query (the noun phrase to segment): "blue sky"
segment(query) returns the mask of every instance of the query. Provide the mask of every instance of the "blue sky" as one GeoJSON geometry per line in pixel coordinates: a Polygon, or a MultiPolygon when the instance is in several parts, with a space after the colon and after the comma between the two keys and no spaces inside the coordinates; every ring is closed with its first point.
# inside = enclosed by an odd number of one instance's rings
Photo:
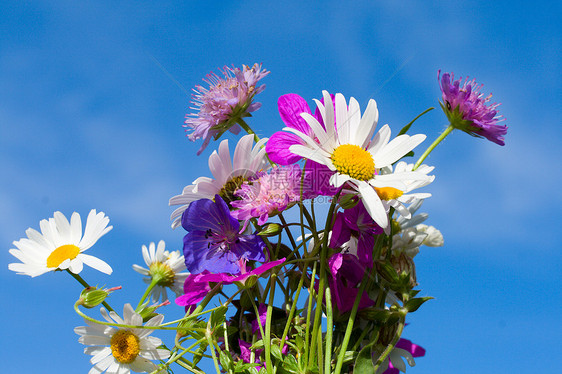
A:
{"type": "MultiPolygon", "coordinates": [[[[417,2],[413,1],[306,2],[159,2],[153,6],[136,2],[1,1],[0,26],[0,206],[4,215],[0,226],[1,292],[5,303],[0,312],[4,325],[0,354],[5,372],[84,373],[91,367],[72,329],[83,322],[71,310],[80,288],[66,274],[49,274],[33,279],[10,272],[6,266],[15,259],[7,252],[29,227],[38,228],[39,221],[59,210],[69,216],[74,210],[84,216],[93,208],[106,212],[115,228],[90,250],[115,268],[111,277],[86,269],[82,275],[93,284],[123,285],[125,290],[112,298],[113,306],[137,300],[143,284],[130,265],[142,262],[140,245],[164,239],[169,249],[181,249],[183,232],[170,230],[168,199],[201,174],[208,176],[207,160],[214,143],[199,158],[194,154],[200,145],[188,142],[181,126],[189,107],[190,91],[209,71],[227,65],[262,63],[272,73],[264,79],[267,89],[259,96],[263,106],[250,121],[259,134],[267,137],[282,127],[275,102],[280,95],[294,91],[309,100],[320,97],[323,89],[356,97],[363,109],[370,98],[377,100],[381,124],[388,123],[396,134],[402,126],[426,108],[439,105],[438,69],[476,78],[485,93],[492,92],[509,127],[505,148],[455,132],[427,159],[435,168],[436,181],[428,189],[435,195],[423,204],[432,224],[444,232],[445,247],[424,249],[415,259],[422,294],[437,297],[413,314],[403,335],[428,349],[410,373],[525,373],[533,371],[555,372],[562,350],[558,342],[562,304],[562,258],[558,236],[562,199],[560,171],[562,32],[556,20],[561,14],[560,2],[533,3],[505,1],[417,2]]],[[[447,123],[439,108],[418,121],[413,130],[434,139],[447,123]]],[[[168,306],[170,318],[181,313],[168,306]]]]}

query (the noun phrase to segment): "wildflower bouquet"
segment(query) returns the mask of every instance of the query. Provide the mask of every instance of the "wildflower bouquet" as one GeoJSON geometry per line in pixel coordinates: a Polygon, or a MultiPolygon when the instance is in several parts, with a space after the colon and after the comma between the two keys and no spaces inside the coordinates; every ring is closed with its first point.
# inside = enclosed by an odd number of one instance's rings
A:
{"type": "Polygon", "coordinates": [[[91,210],[83,232],[80,214],[74,212],[69,221],[60,211],[40,223],[40,232],[30,228],[9,252],[21,262],[8,265],[11,270],[34,277],[50,271],[65,271],[85,287],[74,307],[87,325],[74,328],[93,366],[89,373],[169,372],[183,370],[203,374],[202,359],[213,363],[216,373],[398,373],[415,364],[414,357],[424,356],[426,350],[402,337],[407,316],[432,297],[420,296],[414,259],[421,246],[443,246],[443,238],[438,229],[424,224],[428,214],[418,212],[424,200],[432,195],[425,188],[434,181],[433,167],[423,163],[427,156],[454,128],[502,145],[508,127],[497,124],[503,119],[474,81],[456,79],[449,73],[438,75],[442,96],[440,105],[451,124],[416,160],[417,148],[426,138],[425,134],[410,134],[414,122],[433,108],[424,111],[392,137],[389,125],[377,127],[379,114],[376,102],[372,98],[362,112],[358,100],[323,91],[314,111],[303,97],[295,94],[282,95],[277,102],[284,127],[267,139],[258,137],[245,120],[262,105],[253,99],[266,87],[257,83],[270,73],[257,64],[250,68],[224,68],[221,76],[212,74],[207,77],[208,88],[197,86],[193,96],[194,112],[186,117],[185,126],[191,141],[204,140],[198,154],[227,131],[237,134],[244,131],[231,154],[228,140],[222,140],[208,160],[211,177],[200,176],[169,202],[178,208],[172,213],[172,227],[184,229],[183,251],[166,251],[164,241],[141,247],[146,267],[132,265],[148,285],[136,306],[125,304],[121,315],[109,305],[107,296],[121,287],[108,289],[90,286],[79,274],[85,264],[108,275],[113,271],[108,264],[84,252],[112,229],[105,214],[91,210]],[[175,293],[175,307],[185,309],[184,317],[164,324],[163,306],[169,305],[167,289],[175,293]],[[164,344],[155,330],[174,330],[176,339],[164,344]],[[101,305],[101,318],[84,311],[101,305]]]}

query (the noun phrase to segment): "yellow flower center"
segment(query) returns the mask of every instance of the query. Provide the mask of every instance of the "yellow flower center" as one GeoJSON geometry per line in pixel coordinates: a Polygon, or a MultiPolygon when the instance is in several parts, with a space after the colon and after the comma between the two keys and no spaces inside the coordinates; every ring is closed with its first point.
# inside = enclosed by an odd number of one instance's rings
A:
{"type": "Polygon", "coordinates": [[[126,330],[119,330],[111,337],[110,344],[110,349],[111,347],[113,357],[120,363],[129,364],[133,362],[138,355],[140,351],[140,340],[135,334],[130,331],[126,330]]]}
{"type": "Polygon", "coordinates": [[[381,200],[390,200],[395,199],[403,195],[403,191],[400,190],[395,188],[389,187],[384,187],[380,188],[374,187],[374,188],[381,200]]]}
{"type": "Polygon", "coordinates": [[[75,245],[70,244],[64,245],[57,248],[48,256],[47,261],[47,268],[55,268],[59,266],[62,262],[68,259],[72,260],[77,257],[80,252],[80,248],[75,245]]]}
{"type": "Polygon", "coordinates": [[[349,175],[351,177],[357,180],[364,180],[362,181],[370,180],[373,176],[375,172],[375,165],[371,154],[364,149],[356,145],[350,144],[344,144],[337,147],[331,155],[331,159],[338,172],[349,175]]]}

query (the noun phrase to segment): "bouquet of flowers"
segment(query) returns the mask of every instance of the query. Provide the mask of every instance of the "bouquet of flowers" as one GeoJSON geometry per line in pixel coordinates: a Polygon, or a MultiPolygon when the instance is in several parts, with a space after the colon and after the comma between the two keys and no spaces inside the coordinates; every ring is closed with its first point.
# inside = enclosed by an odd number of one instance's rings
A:
{"type": "Polygon", "coordinates": [[[217,373],[398,373],[415,364],[414,357],[424,356],[426,350],[402,337],[407,315],[414,312],[432,297],[420,296],[414,259],[421,246],[443,246],[443,237],[437,228],[423,224],[428,215],[419,211],[424,200],[432,195],[425,188],[434,181],[433,166],[424,164],[425,159],[454,128],[504,146],[505,124],[490,96],[484,96],[475,81],[437,73],[442,95],[440,105],[450,124],[418,158],[418,147],[427,137],[423,134],[411,134],[415,120],[433,109],[427,109],[392,136],[390,125],[378,126],[379,111],[372,98],[362,110],[357,99],[322,91],[314,110],[298,94],[285,94],[277,102],[284,128],[261,140],[246,121],[262,105],[254,100],[266,86],[257,84],[270,73],[257,64],[240,68],[225,67],[220,75],[210,74],[205,81],[209,87],[196,86],[193,96],[194,112],[188,115],[184,125],[191,141],[203,140],[198,154],[227,131],[240,136],[232,154],[228,140],[222,140],[207,161],[212,177],[200,176],[169,201],[178,208],[171,215],[172,227],[184,229],[183,251],[166,251],[164,241],[141,247],[146,267],[133,265],[133,269],[146,277],[147,289],[136,304],[124,304],[121,314],[110,306],[108,296],[120,288],[91,287],[80,275],[84,264],[109,275],[113,271],[109,264],[85,252],[113,228],[104,212],[90,211],[83,232],[81,216],[74,211],[69,220],[60,212],[40,222],[40,232],[30,227],[9,252],[21,262],[9,264],[9,270],[35,277],[51,271],[68,273],[85,287],[73,307],[86,324],[74,329],[94,365],[89,373],[169,372],[183,370],[204,374],[202,359],[211,362],[217,373]],[[175,307],[186,311],[184,317],[164,324],[164,306],[170,305],[168,289],[175,294],[175,307]],[[164,343],[155,330],[174,330],[175,340],[164,343]],[[85,309],[100,307],[101,318],[85,309]]]}

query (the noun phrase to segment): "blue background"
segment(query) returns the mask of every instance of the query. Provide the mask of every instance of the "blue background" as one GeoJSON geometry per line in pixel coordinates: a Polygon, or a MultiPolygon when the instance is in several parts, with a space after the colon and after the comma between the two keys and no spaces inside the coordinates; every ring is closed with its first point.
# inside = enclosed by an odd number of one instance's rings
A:
{"type": "MultiPolygon", "coordinates": [[[[189,107],[191,88],[209,72],[225,65],[261,64],[272,73],[262,81],[268,86],[258,98],[264,105],[249,122],[264,137],[282,128],[275,101],[281,94],[296,92],[309,100],[320,97],[322,88],[357,98],[363,109],[370,98],[377,99],[381,124],[388,123],[396,134],[403,125],[429,106],[438,106],[437,69],[477,78],[485,94],[492,91],[509,128],[505,147],[454,132],[426,161],[435,166],[436,181],[427,190],[434,194],[421,209],[431,214],[428,223],[440,229],[446,238],[444,248],[423,248],[415,260],[422,294],[436,297],[411,316],[404,335],[428,350],[409,373],[518,373],[559,371],[562,298],[562,258],[559,241],[562,179],[560,175],[561,55],[560,2],[450,1],[266,2],[253,1],[159,2],[157,6],[138,2],[81,1],[1,1],[0,17],[0,242],[1,309],[0,360],[6,373],[86,373],[91,367],[72,329],[84,323],[71,309],[81,287],[66,274],[52,273],[33,279],[8,271],[7,264],[16,260],[7,252],[29,227],[36,228],[57,209],[69,216],[75,210],[85,217],[91,208],[106,212],[115,228],[87,252],[109,262],[115,271],[110,277],[87,268],[81,275],[92,284],[125,287],[110,300],[114,306],[137,301],[144,288],[139,275],[130,268],[133,263],[142,264],[141,245],[164,239],[168,249],[181,249],[183,231],[170,229],[168,199],[200,175],[210,176],[206,159],[216,145],[212,143],[201,157],[194,154],[201,144],[188,142],[181,126],[189,107]]],[[[439,108],[418,121],[412,131],[429,134],[423,148],[447,125],[439,108]]],[[[182,313],[173,304],[166,309],[167,321],[182,313]]]]}

